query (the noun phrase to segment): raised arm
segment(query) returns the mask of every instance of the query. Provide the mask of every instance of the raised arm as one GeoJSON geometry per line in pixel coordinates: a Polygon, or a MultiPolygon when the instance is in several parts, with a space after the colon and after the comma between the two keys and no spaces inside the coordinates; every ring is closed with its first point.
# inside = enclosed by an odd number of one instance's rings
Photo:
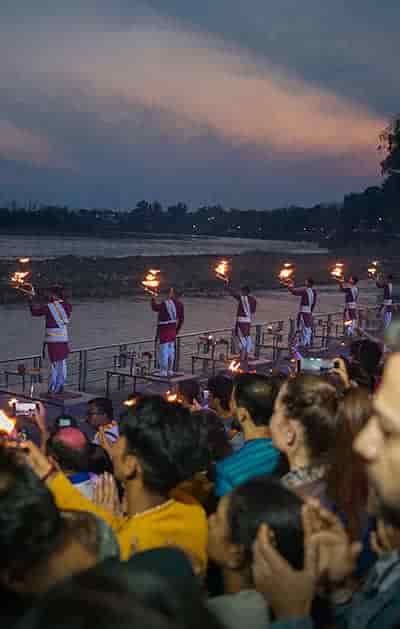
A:
{"type": "Polygon", "coordinates": [[[153,311],[158,312],[159,312],[161,308],[161,304],[158,303],[155,298],[152,298],[151,301],[151,307],[153,311]]]}
{"type": "Polygon", "coordinates": [[[288,291],[295,296],[300,297],[302,297],[304,290],[305,289],[297,288],[294,286],[292,286],[288,285],[288,291]]]}

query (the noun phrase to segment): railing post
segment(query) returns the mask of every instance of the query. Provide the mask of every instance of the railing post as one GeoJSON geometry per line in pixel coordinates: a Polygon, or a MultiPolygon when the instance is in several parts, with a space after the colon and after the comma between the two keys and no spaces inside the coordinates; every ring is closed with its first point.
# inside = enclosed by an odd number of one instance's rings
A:
{"type": "Polygon", "coordinates": [[[82,372],[81,387],[81,391],[86,392],[87,380],[88,357],[87,351],[88,350],[83,350],[82,353],[82,372]]]}
{"type": "Polygon", "coordinates": [[[175,372],[179,372],[180,367],[181,355],[181,345],[182,339],[178,336],[176,340],[175,360],[175,364],[174,368],[175,372]]]}
{"type": "Polygon", "coordinates": [[[293,318],[289,318],[289,323],[288,342],[288,346],[289,348],[295,336],[296,332],[296,328],[295,321],[293,318]]]}
{"type": "Polygon", "coordinates": [[[260,347],[262,336],[262,326],[259,324],[256,325],[255,342],[255,357],[257,360],[260,356],[260,347]]]}

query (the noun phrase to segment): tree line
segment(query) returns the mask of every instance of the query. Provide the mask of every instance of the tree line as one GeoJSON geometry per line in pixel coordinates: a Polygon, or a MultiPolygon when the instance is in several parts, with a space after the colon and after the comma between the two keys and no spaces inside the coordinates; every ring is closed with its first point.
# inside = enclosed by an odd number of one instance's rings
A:
{"type": "Polygon", "coordinates": [[[294,206],[269,210],[251,210],[227,209],[219,205],[205,206],[191,210],[183,201],[164,208],[159,201],[140,200],[132,209],[123,211],[78,209],[58,206],[31,206],[21,209],[15,202],[9,207],[0,208],[0,230],[4,233],[44,233],[128,235],[135,232],[146,235],[171,233],[185,235],[222,236],[238,236],[251,238],[309,240],[330,244],[345,244],[357,241],[387,241],[400,233],[400,117],[398,115],[381,134],[379,149],[384,154],[381,163],[384,180],[381,186],[368,187],[363,193],[345,195],[341,204],[318,204],[311,207],[294,206]]]}

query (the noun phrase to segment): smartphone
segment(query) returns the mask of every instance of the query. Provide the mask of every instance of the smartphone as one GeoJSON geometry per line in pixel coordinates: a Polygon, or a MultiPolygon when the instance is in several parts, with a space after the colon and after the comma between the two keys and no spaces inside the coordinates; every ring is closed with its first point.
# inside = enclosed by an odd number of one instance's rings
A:
{"type": "Polygon", "coordinates": [[[32,402],[21,402],[17,401],[15,404],[15,411],[16,415],[31,415],[35,413],[37,409],[36,408],[36,403],[32,402]]]}
{"type": "Polygon", "coordinates": [[[311,357],[302,357],[298,362],[298,371],[314,372],[321,373],[328,372],[334,368],[334,361],[330,359],[311,357]]]}

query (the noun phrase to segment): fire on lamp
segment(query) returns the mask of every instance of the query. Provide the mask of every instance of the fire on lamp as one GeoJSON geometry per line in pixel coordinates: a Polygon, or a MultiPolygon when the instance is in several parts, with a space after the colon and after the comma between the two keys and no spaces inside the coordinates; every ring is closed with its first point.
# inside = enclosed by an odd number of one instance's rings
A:
{"type": "Polygon", "coordinates": [[[167,401],[171,403],[181,403],[181,400],[178,394],[176,393],[172,393],[172,392],[168,390],[165,395],[167,401]]]}
{"type": "Polygon", "coordinates": [[[4,433],[8,435],[11,435],[15,429],[16,424],[15,420],[7,416],[5,412],[1,410],[0,411],[0,433],[4,433]]]}
{"type": "Polygon", "coordinates": [[[229,263],[226,259],[222,259],[217,265],[214,270],[217,278],[227,282],[229,281],[229,273],[230,269],[229,267],[229,263]]]}
{"type": "Polygon", "coordinates": [[[278,275],[278,278],[281,283],[286,285],[289,284],[293,281],[295,269],[294,265],[291,263],[284,263],[284,264],[278,275]]]}
{"type": "Polygon", "coordinates": [[[367,270],[368,272],[368,277],[371,279],[376,279],[378,273],[379,261],[376,260],[371,263],[367,270]]]}
{"type": "Polygon", "coordinates": [[[335,280],[340,281],[340,282],[344,280],[344,264],[339,262],[337,262],[333,267],[331,271],[331,275],[335,280]]]}
{"type": "Polygon", "coordinates": [[[159,292],[160,282],[160,270],[150,269],[147,273],[142,283],[144,290],[153,296],[157,296],[159,292]]]}
{"type": "Polygon", "coordinates": [[[240,365],[240,361],[234,360],[232,360],[228,368],[232,373],[239,373],[242,371],[240,365]]]}
{"type": "MultiPolygon", "coordinates": [[[[13,273],[10,278],[10,283],[13,288],[31,296],[34,296],[35,290],[30,280],[33,273],[29,270],[18,270],[13,273]]],[[[17,262],[25,268],[25,265],[29,264],[31,260],[27,258],[19,258],[17,262]]]]}

